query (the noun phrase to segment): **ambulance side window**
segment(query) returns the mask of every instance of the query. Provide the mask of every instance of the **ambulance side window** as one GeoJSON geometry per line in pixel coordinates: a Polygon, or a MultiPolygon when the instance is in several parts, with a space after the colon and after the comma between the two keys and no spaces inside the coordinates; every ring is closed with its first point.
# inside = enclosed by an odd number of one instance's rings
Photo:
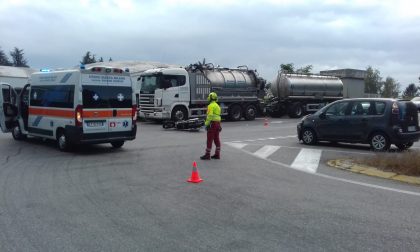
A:
{"type": "Polygon", "coordinates": [[[68,108],[73,108],[74,102],[74,85],[49,85],[47,86],[32,86],[31,91],[30,102],[31,106],[49,107],[68,108]]]}

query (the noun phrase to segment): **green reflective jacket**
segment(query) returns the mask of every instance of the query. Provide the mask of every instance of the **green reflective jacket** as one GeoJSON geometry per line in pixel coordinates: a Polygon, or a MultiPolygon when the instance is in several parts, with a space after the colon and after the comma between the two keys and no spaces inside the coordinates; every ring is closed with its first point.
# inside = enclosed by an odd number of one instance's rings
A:
{"type": "Polygon", "coordinates": [[[221,120],[221,110],[219,105],[214,101],[213,101],[208,105],[207,112],[207,117],[205,122],[205,126],[210,126],[210,123],[213,121],[220,122],[221,120]]]}

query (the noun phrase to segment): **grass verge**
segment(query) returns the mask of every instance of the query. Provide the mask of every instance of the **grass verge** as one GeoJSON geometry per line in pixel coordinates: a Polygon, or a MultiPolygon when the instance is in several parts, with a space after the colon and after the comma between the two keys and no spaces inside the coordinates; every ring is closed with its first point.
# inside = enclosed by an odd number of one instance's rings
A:
{"type": "Polygon", "coordinates": [[[420,176],[420,151],[414,150],[409,150],[411,151],[388,153],[377,153],[373,156],[358,158],[353,161],[358,164],[372,166],[384,171],[388,171],[403,175],[414,176],[420,176]]]}

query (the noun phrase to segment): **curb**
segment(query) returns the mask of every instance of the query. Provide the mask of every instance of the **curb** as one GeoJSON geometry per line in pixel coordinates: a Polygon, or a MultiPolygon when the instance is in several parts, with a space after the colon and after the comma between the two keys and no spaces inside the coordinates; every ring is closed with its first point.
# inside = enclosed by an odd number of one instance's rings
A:
{"type": "Polygon", "coordinates": [[[371,166],[356,164],[350,159],[338,159],[334,160],[331,160],[327,162],[329,166],[344,170],[350,171],[356,173],[387,179],[413,184],[420,185],[420,177],[414,176],[400,175],[396,173],[383,171],[371,166]]]}

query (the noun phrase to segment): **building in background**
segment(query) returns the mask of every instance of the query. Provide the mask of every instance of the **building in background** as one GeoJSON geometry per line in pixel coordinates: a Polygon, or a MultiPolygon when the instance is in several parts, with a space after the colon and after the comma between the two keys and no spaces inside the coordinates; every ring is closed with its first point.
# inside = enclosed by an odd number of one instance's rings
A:
{"type": "Polygon", "coordinates": [[[365,94],[365,79],[368,72],[364,70],[352,69],[338,69],[336,70],[330,70],[320,71],[320,75],[325,75],[338,77],[342,80],[343,84],[343,98],[355,98],[372,97],[372,94],[365,94]]]}

